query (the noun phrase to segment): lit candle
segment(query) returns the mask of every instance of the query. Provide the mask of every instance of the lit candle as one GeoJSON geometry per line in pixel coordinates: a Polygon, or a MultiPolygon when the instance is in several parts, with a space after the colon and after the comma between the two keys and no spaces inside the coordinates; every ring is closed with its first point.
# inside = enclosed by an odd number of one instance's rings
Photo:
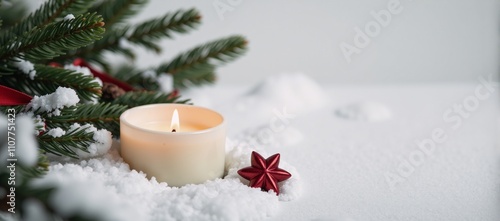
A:
{"type": "Polygon", "coordinates": [[[223,118],[220,114],[208,109],[191,105],[175,104],[152,104],[133,108],[126,111],[120,116],[120,126],[121,154],[125,162],[129,164],[132,169],[145,172],[149,178],[154,176],[159,181],[167,182],[171,186],[182,186],[189,183],[197,184],[223,176],[224,170],[225,146],[225,127],[223,118]]]}

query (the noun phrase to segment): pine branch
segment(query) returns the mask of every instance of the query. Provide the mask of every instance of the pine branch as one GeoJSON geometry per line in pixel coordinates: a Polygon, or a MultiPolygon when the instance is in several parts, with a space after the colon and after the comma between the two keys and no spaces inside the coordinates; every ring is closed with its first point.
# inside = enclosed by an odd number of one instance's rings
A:
{"type": "Polygon", "coordinates": [[[136,68],[138,67],[130,64],[122,64],[112,71],[114,77],[126,82],[130,84],[129,79],[137,75],[142,75],[140,74],[144,71],[143,70],[136,68]]]}
{"type": "Polygon", "coordinates": [[[173,32],[181,33],[185,33],[195,28],[200,22],[201,16],[197,10],[193,9],[186,10],[188,11],[179,10],[174,13],[168,13],[160,18],[149,20],[137,25],[131,33],[133,33],[126,39],[129,41],[136,44],[143,46],[148,49],[152,50],[159,53],[161,49],[158,45],[154,44],[154,40],[158,40],[164,37],[171,38],[173,32]]]}
{"type": "Polygon", "coordinates": [[[44,116],[46,123],[47,127],[62,127],[70,125],[74,123],[84,124],[88,123],[93,125],[98,128],[103,128],[111,132],[115,136],[119,136],[119,117],[127,108],[126,106],[122,105],[107,103],[101,103],[97,104],[79,104],[73,107],[65,108],[61,110],[61,114],[58,116],[44,116]]]}
{"type": "Polygon", "coordinates": [[[9,2],[0,6],[0,17],[3,22],[2,21],[4,30],[0,30],[0,35],[5,34],[9,34],[7,33],[8,28],[13,26],[20,22],[28,13],[28,8],[26,2],[27,1],[16,1],[16,4],[9,2]]]}
{"type": "Polygon", "coordinates": [[[2,76],[6,76],[13,75],[19,73],[19,68],[12,65],[12,62],[17,62],[20,60],[16,59],[11,59],[10,61],[6,61],[4,62],[0,61],[0,64],[3,64],[1,65],[0,66],[0,80],[2,76]]]}
{"type": "Polygon", "coordinates": [[[5,32],[0,36],[0,40],[3,44],[7,43],[11,39],[20,36],[36,27],[42,27],[47,25],[51,23],[57,19],[62,17],[68,14],[72,14],[77,15],[84,13],[91,5],[92,1],[86,0],[51,0],[44,3],[39,9],[32,13],[25,19],[13,26],[5,32]]]}
{"type": "Polygon", "coordinates": [[[90,101],[100,97],[101,93],[101,87],[92,76],[86,76],[80,73],[74,71],[61,68],[36,64],[35,69],[37,74],[33,80],[29,78],[27,74],[20,73],[10,77],[4,77],[0,78],[0,84],[16,89],[31,95],[45,95],[53,92],[60,86],[71,88],[75,90],[81,100],[90,101]]]}
{"type": "Polygon", "coordinates": [[[0,113],[4,113],[2,114],[6,115],[10,112],[8,110],[13,108],[15,113],[22,113],[25,107],[25,105],[17,105],[15,106],[0,106],[0,113]]]}
{"type": "Polygon", "coordinates": [[[94,11],[98,14],[102,15],[103,19],[106,23],[106,27],[111,27],[117,24],[122,22],[128,18],[138,13],[149,0],[109,0],[107,1],[103,1],[93,6],[89,11],[94,11]]]}
{"type": "Polygon", "coordinates": [[[0,46],[0,60],[13,59],[11,58],[17,57],[34,61],[38,61],[52,58],[65,53],[65,51],[75,49],[92,43],[96,40],[100,39],[104,31],[102,18],[94,13],[95,14],[85,14],[69,20],[52,23],[41,28],[35,28],[31,31],[22,35],[18,38],[10,40],[7,44],[0,46]]]}
{"type": "Polygon", "coordinates": [[[182,82],[186,79],[193,79],[191,83],[200,83],[213,81],[214,78],[213,73],[216,65],[224,64],[235,59],[246,52],[247,41],[241,36],[233,36],[215,41],[197,47],[179,55],[169,62],[161,65],[157,68],[157,73],[169,73],[174,74],[174,78],[178,85],[184,85],[182,82]],[[178,74],[182,76],[177,76],[178,74]]]}
{"type": "Polygon", "coordinates": [[[173,32],[181,33],[185,33],[190,30],[195,28],[200,22],[201,17],[196,9],[191,9],[186,11],[180,10],[174,13],[168,13],[160,18],[150,20],[133,27],[127,26],[109,29],[101,40],[92,45],[77,50],[73,53],[61,56],[57,59],[60,61],[65,61],[70,60],[75,57],[79,57],[84,58],[89,61],[94,61],[109,67],[109,65],[101,56],[104,51],[117,52],[131,59],[135,59],[135,54],[129,49],[120,44],[120,41],[124,41],[144,47],[157,53],[161,53],[161,47],[155,42],[164,37],[171,38],[173,32]]]}
{"type": "Polygon", "coordinates": [[[39,154],[38,159],[37,165],[34,167],[27,167],[20,165],[19,164],[20,172],[21,174],[24,179],[38,178],[45,174],[50,164],[45,154],[39,154]]]}
{"type": "MultiPolygon", "coordinates": [[[[111,74],[111,64],[108,63],[109,59],[109,58],[104,55],[104,53],[100,54],[96,54],[92,57],[95,59],[89,60],[91,59],[86,59],[86,61],[92,63],[92,62],[96,63],[102,67],[103,71],[109,74],[111,74]]],[[[72,62],[74,58],[78,58],[75,56],[71,56],[73,57],[67,57],[71,59],[65,60],[66,62],[63,62],[64,60],[61,60],[57,59],[62,62],[61,63],[72,62]]]]}
{"type": "Polygon", "coordinates": [[[37,137],[39,148],[48,153],[51,153],[58,156],[68,156],[77,159],[79,155],[76,153],[76,149],[86,152],[88,152],[87,147],[96,141],[93,138],[93,132],[87,132],[84,130],[78,130],[68,131],[67,130],[66,134],[56,138],[50,135],[46,134],[37,137]]]}
{"type": "Polygon", "coordinates": [[[125,39],[123,36],[126,34],[127,30],[126,28],[107,30],[101,39],[89,45],[70,52],[57,57],[55,60],[61,63],[66,63],[71,61],[75,58],[82,58],[89,62],[94,62],[100,64],[106,72],[110,71],[110,65],[104,55],[104,51],[109,51],[115,53],[119,53],[130,59],[135,59],[135,55],[131,49],[122,47],[119,43],[121,38],[125,39]]]}
{"type": "Polygon", "coordinates": [[[112,101],[111,103],[114,104],[126,105],[130,108],[137,106],[149,104],[162,103],[179,103],[183,104],[189,102],[189,99],[185,100],[180,100],[178,96],[173,96],[172,93],[166,94],[158,92],[146,91],[140,91],[136,92],[128,92],[112,101]]]}
{"type": "Polygon", "coordinates": [[[126,82],[136,88],[145,89],[143,90],[152,91],[156,91],[160,90],[160,86],[156,80],[154,79],[144,77],[140,74],[134,74],[136,75],[129,74],[132,76],[129,76],[127,81],[126,82]]]}
{"type": "Polygon", "coordinates": [[[141,74],[145,71],[140,69],[139,69],[135,66],[134,66],[126,64],[120,66],[115,70],[112,71],[114,77],[126,82],[131,85],[135,88],[142,89],[149,91],[156,91],[160,89],[158,82],[154,79],[147,77],[145,77],[141,74]]]}
{"type": "Polygon", "coordinates": [[[182,69],[174,75],[174,88],[185,88],[194,85],[199,85],[208,83],[212,83],[216,80],[215,71],[215,65],[205,62],[204,63],[194,64],[188,68],[182,69]]]}
{"type": "MultiPolygon", "coordinates": [[[[205,63],[196,64],[189,68],[181,71],[173,75],[174,79],[174,88],[183,88],[188,87],[194,85],[199,85],[208,83],[212,83],[216,80],[215,71],[215,65],[211,64],[205,62],[205,63]]],[[[137,88],[141,88],[150,91],[155,91],[159,90],[160,86],[156,80],[148,77],[145,77],[141,74],[145,71],[136,68],[136,67],[129,65],[122,65],[115,71],[113,71],[115,77],[120,79],[137,88]]]]}

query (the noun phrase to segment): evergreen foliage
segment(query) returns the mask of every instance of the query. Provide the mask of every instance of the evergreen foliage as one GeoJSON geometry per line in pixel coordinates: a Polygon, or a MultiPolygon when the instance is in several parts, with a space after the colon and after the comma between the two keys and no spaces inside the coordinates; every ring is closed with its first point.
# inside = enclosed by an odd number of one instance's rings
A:
{"type": "MultiPolygon", "coordinates": [[[[16,204],[21,205],[25,199],[36,199],[44,205],[45,209],[54,220],[94,220],[94,218],[77,215],[68,217],[57,213],[48,201],[56,187],[52,186],[41,188],[30,185],[32,179],[42,176],[47,171],[50,157],[59,156],[78,158],[80,153],[89,151],[88,147],[95,142],[93,131],[84,129],[87,124],[97,128],[110,131],[115,138],[119,138],[119,117],[127,109],[136,106],[157,103],[188,103],[189,99],[180,98],[176,92],[166,93],[159,91],[160,87],[156,77],[145,77],[144,71],[154,71],[157,77],[161,74],[171,74],[174,80],[174,87],[178,89],[213,82],[216,78],[216,67],[227,63],[242,55],[246,51],[247,41],[241,36],[230,36],[209,42],[180,53],[170,61],[165,61],[155,67],[142,69],[130,64],[118,66],[110,64],[105,53],[111,53],[123,55],[133,61],[138,56],[129,45],[143,48],[152,53],[161,53],[160,41],[164,39],[172,39],[175,35],[184,34],[195,29],[201,22],[201,14],[195,9],[179,10],[136,24],[129,24],[128,19],[139,13],[148,0],[48,0],[32,13],[25,15],[28,11],[25,2],[0,1],[0,84],[33,96],[40,96],[52,93],[59,87],[72,88],[81,100],[78,104],[60,109],[60,113],[56,114],[31,109],[24,105],[7,107],[1,105],[0,112],[5,114],[9,108],[15,108],[17,115],[26,114],[33,117],[34,122],[42,121],[32,133],[36,134],[39,150],[38,164],[31,166],[19,164],[17,168],[18,174],[16,204]],[[76,58],[81,58],[99,67],[109,74],[131,85],[136,89],[110,100],[100,98],[104,92],[100,83],[93,77],[77,71],[61,68],[67,64],[71,64],[76,58]],[[18,66],[22,62],[33,65],[32,76],[18,66]],[[60,128],[67,133],[54,137],[46,132],[55,128],[60,128]],[[82,125],[81,129],[75,129],[74,123],[82,125]]],[[[8,189],[9,171],[2,167],[0,171],[0,188],[8,189]]],[[[20,205],[16,210],[16,219],[24,219],[24,210],[20,205]]],[[[8,146],[0,143],[1,149],[8,146]]]]}
{"type": "Polygon", "coordinates": [[[35,69],[37,74],[34,79],[30,79],[28,75],[17,73],[20,70],[13,70],[15,74],[9,77],[0,77],[0,84],[17,89],[28,94],[40,95],[52,93],[60,86],[71,88],[73,88],[82,100],[89,101],[96,99],[102,94],[101,87],[91,76],[83,75],[77,72],[57,67],[53,67],[39,64],[35,64],[35,69]]]}

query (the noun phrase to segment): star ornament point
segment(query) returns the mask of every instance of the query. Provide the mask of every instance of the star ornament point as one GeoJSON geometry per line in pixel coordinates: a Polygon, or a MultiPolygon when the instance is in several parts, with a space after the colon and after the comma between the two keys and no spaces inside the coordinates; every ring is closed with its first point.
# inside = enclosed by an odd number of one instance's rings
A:
{"type": "Polygon", "coordinates": [[[253,150],[251,158],[251,166],[241,169],[238,172],[239,175],[246,179],[250,181],[249,186],[256,188],[260,188],[266,191],[273,190],[279,196],[279,188],[278,183],[285,180],[289,179],[292,175],[290,173],[278,167],[279,166],[280,154],[275,154],[266,159],[264,159],[261,155],[254,151],[253,150]]]}

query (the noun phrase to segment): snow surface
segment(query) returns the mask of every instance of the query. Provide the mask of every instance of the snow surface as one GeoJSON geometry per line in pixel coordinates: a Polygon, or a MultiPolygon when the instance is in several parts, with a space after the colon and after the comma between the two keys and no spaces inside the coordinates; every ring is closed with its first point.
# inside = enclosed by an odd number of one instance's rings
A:
{"type": "Polygon", "coordinates": [[[350,104],[346,106],[338,108],[336,111],[337,116],[344,119],[360,121],[366,121],[371,122],[382,121],[390,119],[392,114],[389,108],[382,104],[374,101],[370,101],[368,102],[363,102],[350,104]]]}
{"type": "Polygon", "coordinates": [[[244,181],[236,173],[239,168],[249,166],[251,150],[241,146],[234,146],[228,142],[228,153],[226,157],[226,167],[228,171],[224,179],[219,179],[198,185],[188,185],[181,188],[170,187],[165,183],[159,183],[153,178],[148,180],[144,173],[129,169],[128,165],[123,162],[118,152],[118,144],[117,142],[110,152],[103,157],[63,164],[57,163],[52,163],[48,175],[36,181],[35,186],[48,186],[55,185],[61,187],[50,201],[63,214],[68,216],[77,213],[91,217],[107,218],[106,220],[237,220],[245,219],[260,220],[279,213],[280,200],[286,201],[297,199],[301,193],[299,173],[292,166],[282,161],[279,166],[292,173],[292,178],[279,184],[282,194],[278,197],[272,192],[263,192],[258,189],[248,187],[244,181]]]}
{"type": "MultiPolygon", "coordinates": [[[[198,185],[188,185],[181,188],[170,187],[165,183],[159,183],[153,178],[148,180],[143,173],[132,170],[124,163],[119,155],[119,146],[117,141],[111,150],[101,149],[95,151],[93,146],[88,147],[90,152],[108,153],[101,157],[78,161],[68,161],[61,159],[59,163],[53,160],[48,175],[38,180],[36,185],[55,185],[60,187],[51,201],[57,208],[59,212],[68,216],[75,213],[80,213],[92,218],[98,217],[110,220],[255,220],[261,220],[278,214],[283,201],[291,201],[299,199],[302,192],[301,177],[298,171],[291,165],[286,162],[286,157],[282,155],[280,167],[292,173],[292,178],[279,183],[281,195],[277,196],[272,192],[264,192],[257,188],[248,188],[248,181],[240,177],[236,172],[240,169],[250,165],[251,151],[256,150],[266,157],[276,153],[267,151],[265,146],[254,145],[238,138],[231,138],[227,140],[226,151],[226,174],[223,179],[219,179],[198,185]]],[[[297,81],[306,81],[305,86],[318,94],[320,90],[316,84],[307,84],[308,79],[303,76],[292,76],[292,80],[283,76],[278,84],[290,91],[292,87],[300,86],[297,81]]],[[[278,144],[282,141],[289,140],[296,143],[300,140],[292,137],[301,137],[299,130],[289,129],[273,144],[278,144]]],[[[302,112],[311,107],[301,108],[296,102],[306,101],[306,97],[298,97],[303,100],[290,99],[281,102],[281,105],[289,105],[302,112]],[[291,101],[295,103],[285,103],[291,101]]],[[[112,137],[102,133],[96,133],[95,139],[104,144],[108,144],[112,137]]],[[[249,141],[258,139],[259,134],[243,133],[243,137],[249,141]]],[[[96,128],[91,128],[87,125],[80,126],[75,124],[68,131],[84,128],[96,132],[96,128]]],[[[275,100],[284,98],[284,93],[267,97],[275,100]]],[[[262,87],[263,91],[271,88],[262,87]]],[[[271,107],[260,106],[266,109],[271,107]]],[[[54,132],[61,135],[60,131],[54,132]]]]}
{"type": "MultiPolygon", "coordinates": [[[[252,89],[247,94],[248,103],[263,106],[257,108],[264,108],[270,106],[286,106],[292,113],[303,113],[325,106],[327,99],[322,88],[314,81],[306,75],[298,72],[298,73],[271,75],[252,89]]],[[[252,109],[255,107],[249,108],[248,104],[238,104],[237,109],[252,109]]]]}
{"type": "Polygon", "coordinates": [[[227,93],[216,88],[206,87],[196,88],[180,93],[184,96],[191,99],[194,104],[212,108],[220,112],[226,120],[234,122],[231,126],[232,130],[228,130],[229,136],[240,136],[242,131],[251,130],[246,132],[253,134],[266,133],[270,130],[280,131],[272,134],[276,137],[287,133],[290,135],[281,140],[300,140],[301,137],[294,128],[290,128],[289,121],[298,116],[323,107],[331,102],[321,86],[303,73],[282,74],[272,75],[258,84],[250,88],[240,87],[227,93]],[[275,120],[278,122],[270,123],[275,120]]]}
{"type": "Polygon", "coordinates": [[[69,107],[77,104],[80,100],[78,96],[74,90],[70,88],[62,87],[58,87],[55,92],[47,95],[39,96],[35,95],[31,101],[26,107],[31,108],[34,110],[38,110],[44,112],[49,112],[56,116],[60,115],[60,109],[64,107],[69,107]]]}
{"type": "MultiPolygon", "coordinates": [[[[300,173],[303,184],[303,195],[296,200],[281,204],[281,212],[270,220],[379,220],[383,221],[416,220],[440,221],[445,220],[500,220],[499,199],[500,192],[499,159],[499,106],[498,83],[489,98],[479,101],[479,106],[462,119],[462,125],[454,130],[453,124],[443,119],[443,114],[450,112],[456,117],[461,116],[453,111],[455,106],[464,106],[464,101],[469,101],[480,84],[469,84],[371,85],[328,85],[322,90],[326,98],[323,106],[302,114],[298,111],[295,117],[289,120],[287,128],[298,131],[302,138],[285,144],[280,137],[292,140],[298,136],[284,135],[287,130],[274,132],[270,139],[262,139],[258,132],[270,127],[270,120],[275,116],[273,104],[264,109],[258,108],[260,104],[246,106],[247,111],[239,111],[236,107],[250,94],[242,87],[201,88],[182,93],[193,99],[194,104],[200,102],[221,112],[227,120],[230,138],[237,138],[272,153],[281,152],[282,159],[293,164],[300,173]],[[378,107],[387,108],[390,113],[380,121],[361,121],[356,118],[342,118],[335,112],[350,105],[361,106],[367,102],[376,102],[378,107]],[[435,151],[428,155],[422,153],[417,144],[432,138],[434,131],[439,128],[446,132],[447,141],[436,145],[435,151]],[[386,174],[395,174],[402,179],[392,188],[386,178],[386,174]],[[421,161],[407,168],[407,162],[413,162],[415,156],[423,156],[421,161]]],[[[378,116],[380,108],[361,108],[365,110],[356,113],[364,116],[378,116]]],[[[262,94],[261,100],[276,96],[271,94],[262,94]]],[[[482,93],[486,93],[487,89],[481,88],[482,93]]],[[[277,87],[284,82],[278,80],[277,87]]]]}
{"type": "Polygon", "coordinates": [[[196,103],[215,109],[224,115],[228,128],[228,139],[226,147],[226,166],[227,174],[224,178],[197,185],[188,185],[181,188],[170,187],[129,168],[119,155],[119,145],[116,141],[107,154],[86,160],[67,162],[53,162],[48,175],[38,181],[36,185],[56,185],[62,187],[51,201],[62,213],[69,214],[79,211],[90,216],[104,216],[111,220],[261,220],[269,217],[275,220],[500,220],[499,200],[500,184],[498,165],[500,155],[498,145],[499,97],[497,91],[487,99],[481,100],[457,129],[442,116],[449,111],[454,115],[453,106],[462,105],[476,90],[478,84],[450,85],[376,86],[345,86],[333,85],[323,88],[303,74],[272,76],[252,89],[237,87],[207,87],[181,92],[196,103]],[[280,184],[280,197],[244,185],[248,182],[237,175],[237,170],[250,164],[250,154],[253,149],[267,157],[275,153],[281,153],[280,167],[291,172],[292,178],[280,184]],[[418,144],[429,142],[439,129],[445,131],[445,141],[436,144],[432,154],[423,154],[418,144]],[[340,118],[336,111],[354,104],[358,108],[348,109],[356,117],[340,118]],[[394,186],[388,181],[387,174],[394,174],[401,179],[394,186]],[[377,101],[377,105],[367,107],[359,100],[377,101]],[[383,119],[375,122],[369,119],[383,119]],[[381,116],[382,112],[391,112],[381,116]]]}

